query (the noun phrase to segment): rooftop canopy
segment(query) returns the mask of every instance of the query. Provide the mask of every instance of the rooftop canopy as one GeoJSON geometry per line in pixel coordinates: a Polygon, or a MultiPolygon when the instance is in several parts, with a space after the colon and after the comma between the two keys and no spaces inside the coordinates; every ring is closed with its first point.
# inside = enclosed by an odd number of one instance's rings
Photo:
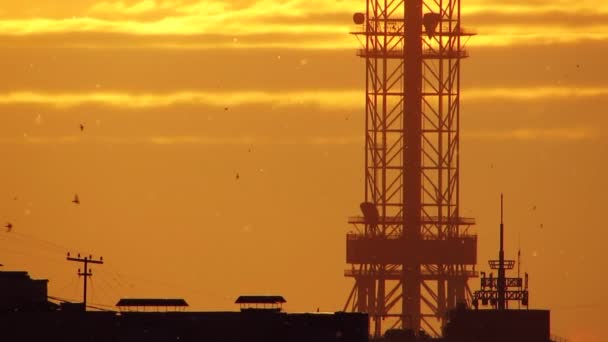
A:
{"type": "Polygon", "coordinates": [[[133,298],[131,299],[120,299],[116,305],[118,307],[184,307],[188,306],[187,302],[183,299],[143,299],[133,298]]]}
{"type": "Polygon", "coordinates": [[[286,300],[281,296],[239,296],[235,302],[237,304],[279,304],[286,303],[286,300]]]}

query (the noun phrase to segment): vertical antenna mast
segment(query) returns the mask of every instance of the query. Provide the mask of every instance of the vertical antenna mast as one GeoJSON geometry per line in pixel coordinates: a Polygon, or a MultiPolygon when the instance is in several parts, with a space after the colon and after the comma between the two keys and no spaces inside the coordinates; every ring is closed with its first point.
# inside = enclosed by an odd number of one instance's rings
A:
{"type": "Polygon", "coordinates": [[[522,262],[521,251],[521,238],[519,235],[518,240],[518,248],[517,261],[517,265],[518,269],[517,270],[517,275],[519,279],[521,276],[521,266],[522,262]]]}
{"type": "MultiPolygon", "coordinates": [[[[479,308],[480,301],[483,306],[490,304],[496,309],[500,311],[507,310],[509,301],[518,301],[520,305],[528,307],[529,300],[528,285],[528,276],[526,272],[525,277],[525,281],[520,278],[519,273],[519,263],[518,266],[518,278],[506,277],[506,271],[514,268],[516,260],[505,260],[504,253],[504,197],[501,192],[500,235],[499,257],[498,260],[489,260],[489,265],[492,270],[498,270],[498,278],[493,278],[491,272],[489,278],[486,277],[484,272],[482,272],[481,285],[481,289],[474,292],[472,303],[475,308],[479,308]]],[[[518,252],[518,263],[520,262],[521,254],[522,253],[518,252]]]]}
{"type": "MultiPolygon", "coordinates": [[[[518,237],[518,245],[517,264],[517,278],[521,278],[520,274],[521,264],[521,248],[520,237],[518,237]]],[[[521,308],[521,302],[518,302],[518,308],[521,308]]],[[[519,288],[520,292],[522,290],[522,286],[520,286],[519,288]]]]}
{"type": "Polygon", "coordinates": [[[503,195],[501,192],[501,211],[500,234],[500,242],[499,259],[498,282],[498,310],[505,310],[506,307],[505,302],[505,271],[504,248],[504,225],[503,218],[504,214],[503,203],[503,195]]]}

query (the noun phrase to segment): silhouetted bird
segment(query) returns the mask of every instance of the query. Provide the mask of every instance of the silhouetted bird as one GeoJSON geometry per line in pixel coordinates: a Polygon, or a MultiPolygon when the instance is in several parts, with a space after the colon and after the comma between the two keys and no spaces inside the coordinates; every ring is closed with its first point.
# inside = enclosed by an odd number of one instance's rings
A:
{"type": "Polygon", "coordinates": [[[81,133],[83,131],[85,127],[83,123],[80,123],[79,128],[80,126],[81,133]]]}
{"type": "Polygon", "coordinates": [[[74,199],[73,198],[72,203],[79,204],[80,204],[80,202],[78,194],[75,194],[74,199]]]}
{"type": "Polygon", "coordinates": [[[6,229],[7,227],[7,232],[10,232],[12,230],[13,226],[9,221],[5,226],[6,229]]]}
{"type": "Polygon", "coordinates": [[[236,173],[236,180],[239,180],[240,176],[239,173],[236,173]]]}
{"type": "Polygon", "coordinates": [[[227,111],[228,111],[228,107],[225,107],[224,110],[227,111]]]}

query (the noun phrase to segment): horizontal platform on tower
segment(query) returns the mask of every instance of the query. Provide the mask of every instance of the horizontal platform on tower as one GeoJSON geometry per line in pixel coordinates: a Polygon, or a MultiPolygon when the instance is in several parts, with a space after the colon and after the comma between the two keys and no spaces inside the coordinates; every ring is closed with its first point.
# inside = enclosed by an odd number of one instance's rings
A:
{"type": "MultiPolygon", "coordinates": [[[[422,59],[460,59],[469,57],[469,53],[466,49],[462,49],[456,50],[452,49],[446,50],[424,49],[422,52],[422,59]]],[[[395,59],[402,59],[406,56],[407,52],[401,49],[390,50],[370,49],[366,49],[365,48],[357,50],[357,56],[364,57],[380,58],[395,59]]]]}
{"type": "MultiPolygon", "coordinates": [[[[444,280],[458,278],[466,279],[470,278],[474,278],[478,276],[478,272],[473,270],[459,270],[448,272],[442,272],[422,270],[421,275],[422,280],[444,280]]],[[[343,271],[346,277],[363,278],[372,276],[376,279],[393,280],[399,280],[403,278],[403,274],[402,270],[387,270],[380,274],[377,272],[371,272],[366,270],[351,269],[343,271]]]]}
{"type": "MultiPolygon", "coordinates": [[[[523,282],[522,278],[516,277],[518,278],[506,277],[505,278],[505,283],[504,283],[506,288],[514,287],[517,288],[522,288],[523,286],[523,282]]],[[[498,278],[496,277],[488,278],[490,277],[485,277],[481,279],[481,285],[482,289],[487,287],[492,288],[498,288],[498,278]]]]}
{"type": "MultiPolygon", "coordinates": [[[[499,296],[499,292],[495,290],[481,290],[474,292],[474,298],[480,300],[498,300],[499,296]]],[[[519,290],[517,291],[504,291],[505,295],[505,300],[518,300],[520,301],[528,298],[529,294],[527,290],[519,290]]]]}
{"type": "MultiPolygon", "coordinates": [[[[446,129],[423,129],[419,131],[422,133],[450,133],[455,134],[459,132],[453,128],[452,130],[446,129]]],[[[368,129],[367,132],[370,133],[403,133],[405,129],[368,129]]],[[[385,96],[383,95],[398,96],[394,94],[388,94],[378,93],[374,94],[369,92],[368,96],[385,96]]],[[[443,96],[456,96],[456,94],[450,94],[444,93],[440,95],[443,96]]],[[[428,94],[428,93],[424,96],[439,96],[438,94],[428,94]]],[[[405,93],[398,94],[405,96],[405,93]]]]}
{"type": "MultiPolygon", "coordinates": [[[[503,260],[502,264],[505,270],[510,270],[514,268],[515,264],[515,260],[503,260]]],[[[500,269],[501,261],[499,260],[489,260],[488,263],[491,269],[497,270],[500,269]]]]}
{"type": "MultiPolygon", "coordinates": [[[[394,91],[388,91],[384,92],[384,91],[379,90],[374,92],[367,92],[367,95],[371,97],[376,96],[404,96],[407,94],[401,90],[400,92],[394,91]]],[[[447,96],[455,97],[460,95],[455,92],[449,93],[451,92],[444,91],[440,93],[435,91],[433,92],[424,91],[420,94],[425,97],[434,96],[442,96],[449,97],[447,96]]],[[[389,130],[376,130],[370,129],[367,131],[385,132],[389,132],[389,130]]],[[[395,132],[402,132],[402,130],[392,130],[395,132]]]]}
{"type": "MultiPolygon", "coordinates": [[[[393,166],[389,165],[384,167],[378,166],[367,167],[368,169],[373,170],[385,170],[383,169],[390,170],[403,170],[403,167],[400,165],[393,166]]],[[[440,169],[445,171],[452,170],[457,170],[457,168],[455,167],[449,167],[445,166],[441,167],[437,166],[423,166],[425,167],[420,167],[421,170],[438,170],[440,169]]],[[[396,206],[401,206],[401,204],[397,204],[396,206]]]]}
{"type": "Polygon", "coordinates": [[[427,236],[421,239],[397,237],[393,238],[381,237],[359,234],[348,234],[346,241],[346,262],[352,264],[434,264],[457,265],[475,265],[477,261],[477,235],[464,235],[451,238],[437,239],[427,236]]]}
{"type": "MultiPolygon", "coordinates": [[[[454,225],[458,225],[467,226],[475,224],[475,218],[455,217],[449,217],[425,216],[421,218],[421,224],[437,224],[454,225]]],[[[399,216],[391,216],[389,217],[379,217],[378,224],[400,224],[404,222],[403,217],[399,216]]],[[[348,223],[353,224],[366,224],[364,216],[354,216],[348,218],[348,223]]]]}
{"type": "MultiPolygon", "coordinates": [[[[379,23],[371,27],[364,25],[359,25],[353,28],[350,34],[356,35],[384,37],[385,36],[393,37],[400,36],[404,36],[405,31],[404,18],[386,18],[387,25],[385,26],[380,24],[383,20],[379,19],[379,23]]],[[[436,30],[432,33],[431,38],[440,37],[469,37],[477,35],[477,33],[468,29],[463,29],[455,28],[451,30],[445,25],[442,30],[436,30]]],[[[430,37],[424,30],[420,37],[430,37]]]]}

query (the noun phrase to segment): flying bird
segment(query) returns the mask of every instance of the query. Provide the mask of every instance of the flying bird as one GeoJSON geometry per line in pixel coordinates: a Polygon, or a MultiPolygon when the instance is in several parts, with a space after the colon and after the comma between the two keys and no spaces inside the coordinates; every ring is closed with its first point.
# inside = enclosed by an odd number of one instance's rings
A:
{"type": "Polygon", "coordinates": [[[13,226],[9,221],[5,226],[6,229],[7,227],[7,232],[10,232],[12,230],[13,226]]]}
{"type": "Polygon", "coordinates": [[[80,204],[80,202],[78,194],[75,194],[74,199],[73,198],[72,203],[76,204],[80,204]]]}
{"type": "Polygon", "coordinates": [[[85,127],[83,123],[80,123],[79,127],[81,131],[82,132],[83,132],[85,127]]]}
{"type": "Polygon", "coordinates": [[[228,107],[225,107],[224,110],[227,111],[228,111],[228,107]]]}
{"type": "Polygon", "coordinates": [[[239,180],[240,176],[239,173],[236,173],[236,180],[239,180]]]}

